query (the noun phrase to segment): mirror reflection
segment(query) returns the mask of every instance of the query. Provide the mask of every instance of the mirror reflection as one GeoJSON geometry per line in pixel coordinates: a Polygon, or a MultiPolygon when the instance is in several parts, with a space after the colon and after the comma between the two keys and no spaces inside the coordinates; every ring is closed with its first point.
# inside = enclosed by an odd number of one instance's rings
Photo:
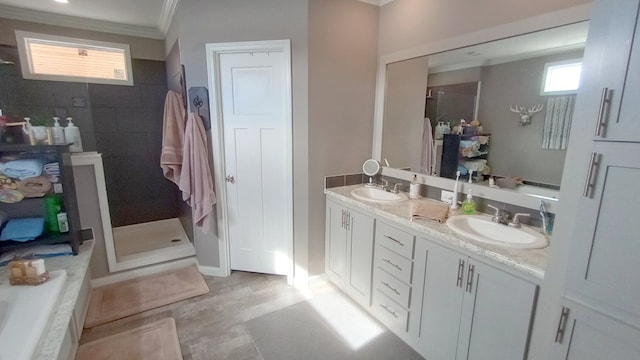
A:
{"type": "Polygon", "coordinates": [[[589,22],[581,22],[565,26],[388,64],[382,132],[382,156],[391,166],[425,174],[454,178],[458,170],[465,179],[473,172],[473,181],[489,183],[489,179],[514,178],[532,185],[559,187],[563,168],[575,95],[575,91],[543,93],[545,70],[551,65],[570,63],[581,60],[589,22]]]}

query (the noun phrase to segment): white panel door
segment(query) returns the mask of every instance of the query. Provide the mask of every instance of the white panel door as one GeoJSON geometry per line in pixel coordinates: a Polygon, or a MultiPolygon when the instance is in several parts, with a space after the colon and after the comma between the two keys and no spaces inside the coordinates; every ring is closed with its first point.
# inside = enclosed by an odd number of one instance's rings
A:
{"type": "Polygon", "coordinates": [[[287,116],[287,80],[288,62],[283,51],[266,52],[220,53],[219,62],[220,67],[221,109],[223,126],[227,200],[228,230],[230,246],[230,269],[275,274],[286,274],[290,272],[291,259],[288,259],[288,244],[291,232],[289,228],[291,211],[287,204],[289,185],[287,170],[287,132],[290,127],[287,116]]]}

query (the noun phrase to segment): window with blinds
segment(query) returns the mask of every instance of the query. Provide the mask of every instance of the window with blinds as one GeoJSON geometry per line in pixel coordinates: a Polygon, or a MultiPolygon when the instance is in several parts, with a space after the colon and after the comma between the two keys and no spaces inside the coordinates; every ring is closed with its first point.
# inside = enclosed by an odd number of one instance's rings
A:
{"type": "Polygon", "coordinates": [[[29,79],[94,83],[122,85],[133,85],[129,45],[103,42],[16,31],[16,36],[20,55],[23,77],[29,79]]]}

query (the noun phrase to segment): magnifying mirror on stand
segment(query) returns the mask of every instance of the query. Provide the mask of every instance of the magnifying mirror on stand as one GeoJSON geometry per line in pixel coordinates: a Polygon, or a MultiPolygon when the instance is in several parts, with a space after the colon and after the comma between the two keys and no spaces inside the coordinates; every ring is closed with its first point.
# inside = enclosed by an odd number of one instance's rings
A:
{"type": "Polygon", "coordinates": [[[364,174],[368,176],[369,176],[369,181],[365,185],[365,186],[369,186],[371,187],[376,185],[373,181],[373,177],[377,175],[381,172],[381,166],[380,162],[374,159],[367,159],[363,164],[362,169],[364,174]]]}

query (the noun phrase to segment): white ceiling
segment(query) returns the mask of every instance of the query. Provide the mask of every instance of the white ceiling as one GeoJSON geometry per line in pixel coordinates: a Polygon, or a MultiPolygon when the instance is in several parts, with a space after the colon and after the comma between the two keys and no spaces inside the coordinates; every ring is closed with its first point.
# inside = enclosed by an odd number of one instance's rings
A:
{"type": "Polygon", "coordinates": [[[52,0],[0,0],[0,17],[58,25],[100,31],[154,38],[164,38],[178,0],[71,0],[66,4],[58,3],[52,0]]]}

